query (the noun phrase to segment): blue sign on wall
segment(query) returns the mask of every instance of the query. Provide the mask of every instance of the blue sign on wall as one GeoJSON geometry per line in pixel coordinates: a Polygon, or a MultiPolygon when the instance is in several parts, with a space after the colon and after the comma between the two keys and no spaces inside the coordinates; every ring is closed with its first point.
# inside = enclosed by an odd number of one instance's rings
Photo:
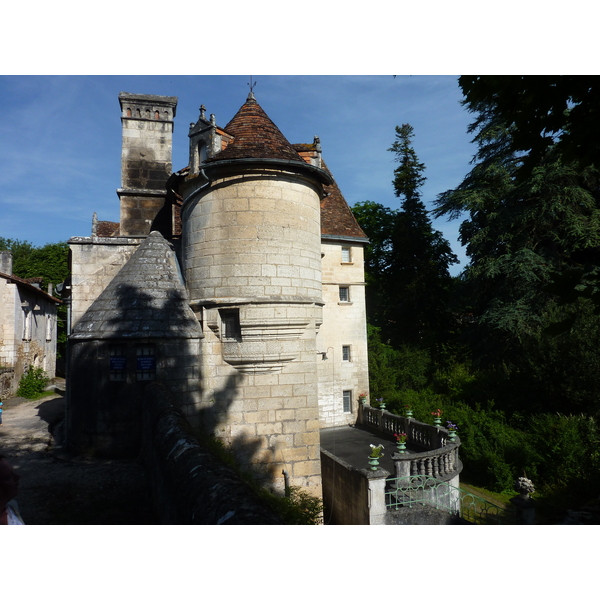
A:
{"type": "Polygon", "coordinates": [[[113,371],[120,371],[125,370],[126,366],[126,357],[110,357],[110,370],[113,371]]]}
{"type": "Polygon", "coordinates": [[[137,356],[137,371],[156,371],[156,364],[154,356],[137,356]]]}

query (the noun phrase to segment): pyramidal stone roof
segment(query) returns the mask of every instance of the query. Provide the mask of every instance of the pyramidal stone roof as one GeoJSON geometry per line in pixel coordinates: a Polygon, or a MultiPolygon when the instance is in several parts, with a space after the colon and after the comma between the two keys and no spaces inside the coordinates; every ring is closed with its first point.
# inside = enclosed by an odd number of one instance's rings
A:
{"type": "Polygon", "coordinates": [[[71,337],[75,339],[136,338],[196,338],[202,335],[197,319],[189,306],[187,294],[172,247],[159,232],[153,231],[141,244],[129,260],[89,308],[76,325],[71,337]]]}
{"type": "Polygon", "coordinates": [[[263,158],[285,160],[299,162],[304,164],[304,161],[260,106],[251,91],[246,101],[233,118],[223,129],[235,138],[224,149],[216,155],[206,160],[207,163],[212,162],[250,158],[263,158]]]}

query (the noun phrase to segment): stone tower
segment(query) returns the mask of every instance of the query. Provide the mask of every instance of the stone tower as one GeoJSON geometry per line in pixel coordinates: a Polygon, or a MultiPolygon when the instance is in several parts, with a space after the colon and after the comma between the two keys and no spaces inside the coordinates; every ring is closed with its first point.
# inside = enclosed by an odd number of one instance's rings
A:
{"type": "Polygon", "coordinates": [[[130,94],[121,91],[119,98],[121,109],[122,133],[121,187],[117,192],[120,199],[120,236],[145,236],[150,232],[152,223],[158,212],[163,206],[166,195],[165,184],[172,171],[172,144],[173,122],[176,113],[177,97],[130,94]]]}
{"type": "Polygon", "coordinates": [[[204,424],[235,449],[238,460],[262,474],[266,482],[282,488],[284,470],[291,484],[307,487],[320,494],[319,416],[316,335],[322,319],[320,200],[323,196],[323,185],[332,183],[329,174],[302,159],[260,107],[252,93],[223,131],[200,120],[191,130],[190,171],[179,189],[183,198],[182,217],[182,254],[189,301],[203,328],[202,370],[207,384],[203,400],[213,421],[204,424]]]}

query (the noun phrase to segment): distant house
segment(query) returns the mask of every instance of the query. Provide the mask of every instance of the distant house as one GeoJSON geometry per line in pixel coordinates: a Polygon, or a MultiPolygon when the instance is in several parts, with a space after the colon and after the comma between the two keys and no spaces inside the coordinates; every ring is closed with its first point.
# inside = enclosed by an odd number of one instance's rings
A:
{"type": "Polygon", "coordinates": [[[4,250],[0,254],[0,397],[8,397],[16,392],[19,382],[29,365],[42,368],[51,379],[55,376],[56,358],[57,307],[61,301],[40,289],[39,279],[22,279],[12,274],[12,254],[4,250]]]}

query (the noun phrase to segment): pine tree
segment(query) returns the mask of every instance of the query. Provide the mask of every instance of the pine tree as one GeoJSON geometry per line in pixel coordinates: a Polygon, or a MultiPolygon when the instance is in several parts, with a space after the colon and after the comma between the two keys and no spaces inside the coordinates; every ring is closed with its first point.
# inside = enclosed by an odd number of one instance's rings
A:
{"type": "Polygon", "coordinates": [[[426,179],[423,175],[426,166],[419,161],[411,141],[414,134],[412,126],[405,124],[396,128],[396,140],[388,150],[394,153],[399,166],[395,169],[393,183],[396,196],[402,199],[400,210],[394,210],[373,202],[357,203],[353,209],[355,216],[372,243],[366,252],[367,310],[369,322],[380,328],[382,340],[396,348],[408,343],[427,347],[444,338],[449,327],[447,305],[451,281],[448,266],[458,261],[440,232],[434,230],[421,196],[421,188],[426,179]]]}
{"type": "Polygon", "coordinates": [[[395,195],[401,199],[401,210],[395,215],[392,237],[391,257],[387,285],[392,301],[386,306],[387,320],[390,326],[390,338],[396,348],[404,342],[428,346],[443,337],[448,327],[448,292],[451,280],[448,269],[457,260],[448,243],[439,231],[434,230],[429,216],[421,197],[421,188],[426,179],[423,175],[426,166],[419,161],[411,141],[414,136],[413,128],[408,123],[396,128],[396,140],[388,150],[394,153],[399,166],[395,169],[393,183],[395,195]]]}

